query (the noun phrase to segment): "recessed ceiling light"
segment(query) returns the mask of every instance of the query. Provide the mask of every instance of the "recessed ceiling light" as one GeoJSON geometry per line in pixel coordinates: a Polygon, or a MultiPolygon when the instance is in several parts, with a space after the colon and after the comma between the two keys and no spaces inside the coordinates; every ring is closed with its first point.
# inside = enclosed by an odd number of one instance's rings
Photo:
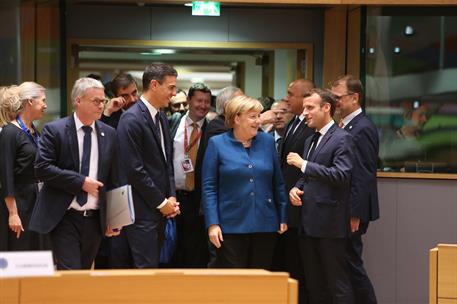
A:
{"type": "Polygon", "coordinates": [[[192,2],[188,2],[190,3],[185,3],[184,6],[191,7],[192,7],[192,2]]]}
{"type": "Polygon", "coordinates": [[[410,36],[414,34],[414,28],[411,26],[406,26],[404,30],[404,34],[407,36],[410,36]]]}

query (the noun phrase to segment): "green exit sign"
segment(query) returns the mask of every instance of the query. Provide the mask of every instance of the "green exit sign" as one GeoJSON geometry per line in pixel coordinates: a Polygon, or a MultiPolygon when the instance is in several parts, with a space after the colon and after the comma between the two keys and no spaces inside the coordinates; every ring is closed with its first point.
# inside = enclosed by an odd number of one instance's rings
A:
{"type": "Polygon", "coordinates": [[[192,4],[192,15],[199,16],[220,16],[220,2],[206,1],[193,1],[192,4]]]}

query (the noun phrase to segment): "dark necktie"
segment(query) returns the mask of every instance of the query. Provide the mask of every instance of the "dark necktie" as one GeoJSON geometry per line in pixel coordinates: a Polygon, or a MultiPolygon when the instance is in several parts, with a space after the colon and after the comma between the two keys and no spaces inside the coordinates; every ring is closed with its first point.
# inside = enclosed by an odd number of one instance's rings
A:
{"type": "Polygon", "coordinates": [[[281,159],[283,157],[282,154],[284,150],[284,148],[289,146],[289,143],[298,124],[300,123],[300,120],[297,116],[287,130],[285,137],[282,141],[279,146],[279,154],[281,155],[281,159]]]}
{"type": "Polygon", "coordinates": [[[287,133],[287,136],[285,137],[289,138],[293,135],[297,126],[300,122],[300,121],[299,117],[296,117],[293,122],[287,133]]]}
{"type": "Polygon", "coordinates": [[[278,152],[279,154],[280,150],[281,143],[283,139],[282,137],[278,137],[276,140],[276,149],[278,152]]]}
{"type": "Polygon", "coordinates": [[[319,138],[321,135],[321,133],[319,132],[315,132],[312,138],[311,144],[311,148],[308,153],[307,160],[311,159],[312,156],[316,148],[319,138]]]}
{"type": "MultiPolygon", "coordinates": [[[[88,126],[83,126],[82,128],[84,132],[83,145],[83,152],[81,162],[81,166],[80,173],[85,176],[89,176],[90,161],[91,147],[91,137],[92,127],[88,126]]],[[[82,206],[87,202],[87,192],[81,190],[78,194],[76,199],[79,205],[82,206]]]]}
{"type": "Polygon", "coordinates": [[[162,146],[161,142],[161,138],[160,123],[160,112],[157,112],[155,116],[155,120],[154,121],[157,132],[159,139],[160,146],[161,144],[162,146]]]}

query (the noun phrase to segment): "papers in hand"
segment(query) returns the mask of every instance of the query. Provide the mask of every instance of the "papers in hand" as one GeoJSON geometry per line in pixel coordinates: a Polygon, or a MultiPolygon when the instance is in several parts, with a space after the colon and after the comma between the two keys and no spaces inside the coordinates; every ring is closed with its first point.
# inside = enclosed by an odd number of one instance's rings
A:
{"type": "Polygon", "coordinates": [[[119,229],[125,226],[132,224],[135,220],[135,216],[133,204],[132,194],[130,185],[125,185],[106,192],[107,200],[107,224],[113,229],[119,229]]]}

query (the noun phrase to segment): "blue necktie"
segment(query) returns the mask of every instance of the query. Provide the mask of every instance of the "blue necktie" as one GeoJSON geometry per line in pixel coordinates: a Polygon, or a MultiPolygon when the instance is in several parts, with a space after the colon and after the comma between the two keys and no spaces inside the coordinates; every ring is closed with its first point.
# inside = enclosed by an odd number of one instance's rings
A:
{"type": "MultiPolygon", "coordinates": [[[[82,128],[84,132],[83,147],[83,152],[82,156],[80,173],[85,176],[89,175],[90,162],[91,146],[91,137],[92,127],[88,126],[83,126],[82,128]]],[[[77,195],[76,199],[79,205],[82,206],[87,202],[87,192],[81,190],[77,195]]]]}

